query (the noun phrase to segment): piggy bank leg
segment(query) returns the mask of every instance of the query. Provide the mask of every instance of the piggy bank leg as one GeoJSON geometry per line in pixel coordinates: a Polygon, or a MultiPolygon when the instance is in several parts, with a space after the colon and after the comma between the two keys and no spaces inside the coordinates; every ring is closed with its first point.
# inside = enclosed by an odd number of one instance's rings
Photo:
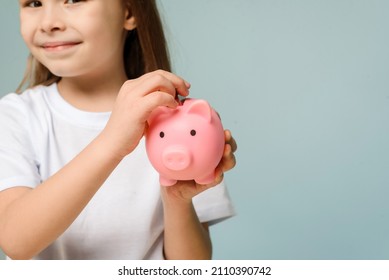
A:
{"type": "Polygon", "coordinates": [[[160,178],[159,180],[161,185],[164,186],[171,186],[177,183],[177,180],[171,179],[166,178],[161,175],[160,174],[160,178]]]}
{"type": "Polygon", "coordinates": [[[215,174],[213,173],[210,174],[201,178],[197,178],[195,179],[196,183],[203,185],[205,185],[213,183],[215,179],[215,174]]]}

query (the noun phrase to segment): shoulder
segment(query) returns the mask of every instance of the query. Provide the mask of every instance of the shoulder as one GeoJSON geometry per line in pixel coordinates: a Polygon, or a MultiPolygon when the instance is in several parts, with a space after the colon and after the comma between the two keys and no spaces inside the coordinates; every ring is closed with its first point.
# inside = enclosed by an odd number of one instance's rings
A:
{"type": "Polygon", "coordinates": [[[56,89],[56,85],[52,85],[50,86],[37,86],[33,88],[28,89],[23,92],[19,94],[15,93],[10,93],[6,95],[0,99],[0,113],[2,117],[10,116],[12,119],[38,117],[48,110],[48,106],[47,97],[50,93],[56,89]]]}
{"type": "Polygon", "coordinates": [[[32,130],[41,130],[43,124],[50,114],[50,109],[47,100],[47,96],[53,89],[49,86],[38,86],[27,90],[20,94],[10,93],[1,98],[0,103],[0,130],[5,131],[9,130],[12,131],[25,130],[26,132],[32,130]]]}
{"type": "Polygon", "coordinates": [[[15,93],[10,93],[1,98],[0,102],[0,106],[5,107],[9,106],[12,107],[16,107],[20,109],[24,107],[24,109],[33,108],[39,104],[46,103],[45,101],[47,96],[51,91],[55,90],[55,84],[50,86],[38,86],[28,89],[23,92],[19,94],[15,93]]]}

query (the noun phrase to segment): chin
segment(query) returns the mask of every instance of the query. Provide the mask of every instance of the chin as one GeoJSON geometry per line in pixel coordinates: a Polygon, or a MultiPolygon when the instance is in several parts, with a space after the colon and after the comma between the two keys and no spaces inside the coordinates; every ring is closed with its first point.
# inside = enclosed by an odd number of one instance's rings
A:
{"type": "Polygon", "coordinates": [[[84,75],[83,71],[78,70],[74,69],[67,69],[56,67],[52,68],[48,68],[50,72],[56,76],[63,78],[73,78],[84,75]]]}

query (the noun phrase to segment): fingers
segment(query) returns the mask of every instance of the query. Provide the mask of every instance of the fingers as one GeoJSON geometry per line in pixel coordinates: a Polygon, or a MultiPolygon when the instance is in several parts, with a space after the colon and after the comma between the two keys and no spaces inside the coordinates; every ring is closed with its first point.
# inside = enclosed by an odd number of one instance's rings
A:
{"type": "Polygon", "coordinates": [[[185,85],[185,81],[172,74],[170,75],[163,75],[153,72],[152,75],[144,76],[134,80],[130,80],[126,81],[122,88],[123,93],[126,94],[130,93],[133,97],[136,96],[140,98],[152,93],[160,92],[168,94],[175,98],[179,90],[179,95],[187,96],[189,93],[189,88],[185,86],[183,88],[182,84],[185,85]],[[166,76],[172,76],[168,78],[166,76]],[[170,80],[171,77],[174,80],[170,80]]]}
{"type": "Polygon", "coordinates": [[[237,149],[237,145],[235,140],[232,136],[231,132],[229,130],[225,130],[225,142],[226,142],[222,158],[218,166],[215,171],[216,178],[217,179],[215,180],[220,182],[223,178],[223,173],[228,171],[234,168],[236,164],[236,159],[234,153],[237,149]]]}
{"type": "Polygon", "coordinates": [[[223,181],[224,177],[224,175],[223,168],[220,166],[218,166],[215,171],[215,179],[214,183],[215,185],[219,184],[223,181]]]}
{"type": "Polygon", "coordinates": [[[120,98],[119,103],[129,104],[137,109],[133,112],[138,112],[138,115],[141,122],[145,122],[152,111],[159,106],[165,106],[171,108],[176,108],[178,105],[177,94],[188,97],[190,84],[180,77],[167,71],[158,70],[146,74],[136,79],[126,81],[119,94],[120,98]]]}
{"type": "Polygon", "coordinates": [[[232,152],[232,148],[230,144],[226,144],[222,160],[222,168],[223,172],[230,170],[235,167],[236,163],[236,159],[234,153],[232,152]]]}
{"type": "Polygon", "coordinates": [[[180,77],[172,73],[166,71],[160,70],[148,73],[139,78],[143,82],[149,86],[150,92],[157,91],[163,91],[170,94],[174,97],[178,94],[185,97],[189,95],[189,89],[191,85],[186,81],[180,77]]]}
{"type": "Polygon", "coordinates": [[[237,149],[237,144],[234,138],[233,138],[230,130],[225,130],[225,141],[227,145],[228,143],[231,147],[232,153],[235,153],[237,149]]]}
{"type": "Polygon", "coordinates": [[[234,153],[236,152],[237,148],[237,144],[234,138],[233,138],[230,130],[225,130],[225,141],[226,143],[223,155],[222,161],[223,167],[223,171],[227,171],[235,167],[236,163],[236,159],[234,153]]]}
{"type": "Polygon", "coordinates": [[[153,92],[144,97],[143,96],[141,121],[144,122],[148,119],[153,110],[160,106],[163,106],[168,107],[173,109],[177,107],[178,103],[176,99],[172,96],[171,95],[164,92],[153,92]]]}

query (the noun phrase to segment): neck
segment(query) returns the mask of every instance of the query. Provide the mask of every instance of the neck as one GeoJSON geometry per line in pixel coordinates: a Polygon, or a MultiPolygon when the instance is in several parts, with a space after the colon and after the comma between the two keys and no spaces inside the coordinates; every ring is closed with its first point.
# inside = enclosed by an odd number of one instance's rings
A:
{"type": "Polygon", "coordinates": [[[61,95],[65,100],[73,106],[83,111],[96,112],[107,112],[112,110],[117,95],[122,85],[127,79],[125,73],[123,72],[116,75],[105,75],[98,77],[80,77],[62,78],[58,84],[58,88],[61,95]]]}

